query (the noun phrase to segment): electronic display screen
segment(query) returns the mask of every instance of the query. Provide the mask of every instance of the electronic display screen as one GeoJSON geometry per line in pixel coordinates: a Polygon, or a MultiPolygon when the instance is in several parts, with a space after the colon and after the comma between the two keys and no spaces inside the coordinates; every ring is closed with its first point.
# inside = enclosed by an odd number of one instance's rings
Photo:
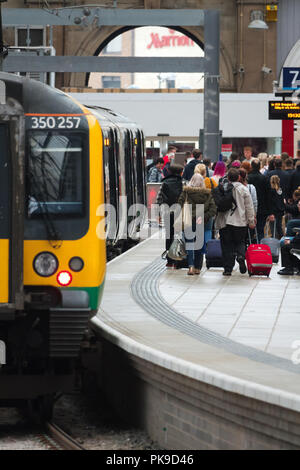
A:
{"type": "Polygon", "coordinates": [[[291,101],[269,101],[269,119],[273,120],[277,119],[278,120],[294,120],[300,119],[300,103],[296,103],[291,101]]]}

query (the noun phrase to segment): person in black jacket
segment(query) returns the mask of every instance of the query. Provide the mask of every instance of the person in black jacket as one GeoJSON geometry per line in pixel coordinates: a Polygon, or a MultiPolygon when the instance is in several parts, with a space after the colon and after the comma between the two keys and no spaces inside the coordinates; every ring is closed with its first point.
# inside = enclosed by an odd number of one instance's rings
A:
{"type": "MultiPolygon", "coordinates": [[[[157,197],[157,204],[160,206],[164,205],[170,209],[174,204],[176,204],[182,191],[183,186],[182,181],[182,176],[183,166],[176,164],[170,166],[170,173],[167,177],[162,180],[162,185],[157,197]]],[[[166,227],[166,250],[168,251],[171,245],[174,238],[174,211],[169,210],[167,215],[165,212],[164,216],[166,227]]],[[[175,263],[167,257],[167,267],[172,267],[175,263]]]]}
{"type": "Polygon", "coordinates": [[[184,169],[183,178],[185,181],[189,181],[192,177],[194,173],[194,170],[197,164],[198,164],[202,161],[202,157],[203,155],[202,151],[198,149],[194,149],[192,152],[193,160],[192,160],[186,165],[184,169]]]}
{"type": "MultiPolygon", "coordinates": [[[[292,241],[286,239],[284,245],[281,249],[281,261],[283,268],[276,274],[283,275],[294,275],[294,269],[298,270],[295,274],[300,275],[300,262],[299,258],[292,253],[291,252],[292,249],[300,250],[300,230],[293,239],[292,241]]],[[[300,220],[299,222],[299,229],[300,227],[300,220]]]]}
{"type": "Polygon", "coordinates": [[[290,181],[289,192],[289,196],[291,197],[294,192],[300,185],[300,159],[296,164],[295,171],[291,177],[290,181]]]}
{"type": "Polygon", "coordinates": [[[280,186],[282,190],[283,194],[283,197],[287,199],[288,197],[289,192],[290,176],[286,171],[282,170],[282,159],[278,158],[274,160],[275,170],[271,171],[269,171],[267,176],[269,180],[270,180],[273,175],[277,175],[279,177],[280,181],[280,186]]]}
{"type": "Polygon", "coordinates": [[[269,202],[269,196],[268,194],[270,190],[267,179],[260,171],[260,162],[257,158],[251,161],[251,171],[248,175],[248,183],[255,186],[256,190],[258,205],[256,219],[257,217],[257,228],[258,244],[263,237],[264,239],[264,229],[268,215],[270,214],[269,209],[268,200],[269,202]]]}
{"type": "Polygon", "coordinates": [[[270,180],[270,184],[271,188],[269,195],[269,206],[270,212],[269,221],[276,224],[277,237],[279,240],[283,236],[282,223],[282,218],[284,214],[285,208],[285,201],[283,196],[283,192],[280,186],[280,179],[278,175],[273,175],[270,180]]]}

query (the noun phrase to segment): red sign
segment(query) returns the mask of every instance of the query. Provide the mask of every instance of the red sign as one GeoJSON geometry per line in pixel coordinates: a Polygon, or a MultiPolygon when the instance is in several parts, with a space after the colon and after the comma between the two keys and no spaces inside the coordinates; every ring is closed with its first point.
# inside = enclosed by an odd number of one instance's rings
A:
{"type": "Polygon", "coordinates": [[[149,49],[153,46],[155,48],[171,47],[184,46],[194,46],[195,43],[189,37],[182,35],[177,35],[174,30],[169,29],[170,35],[165,35],[159,36],[159,34],[157,33],[151,33],[151,41],[147,46],[148,50],[149,49]]]}

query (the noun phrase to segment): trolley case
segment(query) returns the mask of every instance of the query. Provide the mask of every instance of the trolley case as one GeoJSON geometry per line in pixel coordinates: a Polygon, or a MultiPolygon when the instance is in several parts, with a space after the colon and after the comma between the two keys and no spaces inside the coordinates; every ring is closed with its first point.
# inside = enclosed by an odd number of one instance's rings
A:
{"type": "Polygon", "coordinates": [[[207,240],[206,249],[206,266],[208,270],[211,267],[223,267],[224,265],[222,254],[221,243],[219,239],[213,239],[208,241],[207,240]]]}
{"type": "Polygon", "coordinates": [[[246,252],[246,260],[248,271],[249,276],[256,275],[264,275],[269,276],[272,266],[272,257],[271,250],[269,246],[264,244],[251,244],[248,248],[246,252]]]}
{"type": "Polygon", "coordinates": [[[276,222],[275,220],[274,227],[274,232],[273,237],[262,238],[261,243],[269,246],[271,250],[272,258],[273,263],[278,263],[279,259],[280,247],[280,240],[279,240],[275,238],[276,230],[276,222]]]}

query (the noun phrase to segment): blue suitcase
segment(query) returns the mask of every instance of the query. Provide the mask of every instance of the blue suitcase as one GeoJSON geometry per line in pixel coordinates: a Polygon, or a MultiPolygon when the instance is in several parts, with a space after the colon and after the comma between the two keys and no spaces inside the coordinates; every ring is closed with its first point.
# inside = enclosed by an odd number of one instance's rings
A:
{"type": "Polygon", "coordinates": [[[207,242],[206,247],[206,265],[207,269],[208,269],[212,267],[223,267],[224,265],[222,254],[221,244],[220,240],[216,239],[212,239],[207,242]]]}

